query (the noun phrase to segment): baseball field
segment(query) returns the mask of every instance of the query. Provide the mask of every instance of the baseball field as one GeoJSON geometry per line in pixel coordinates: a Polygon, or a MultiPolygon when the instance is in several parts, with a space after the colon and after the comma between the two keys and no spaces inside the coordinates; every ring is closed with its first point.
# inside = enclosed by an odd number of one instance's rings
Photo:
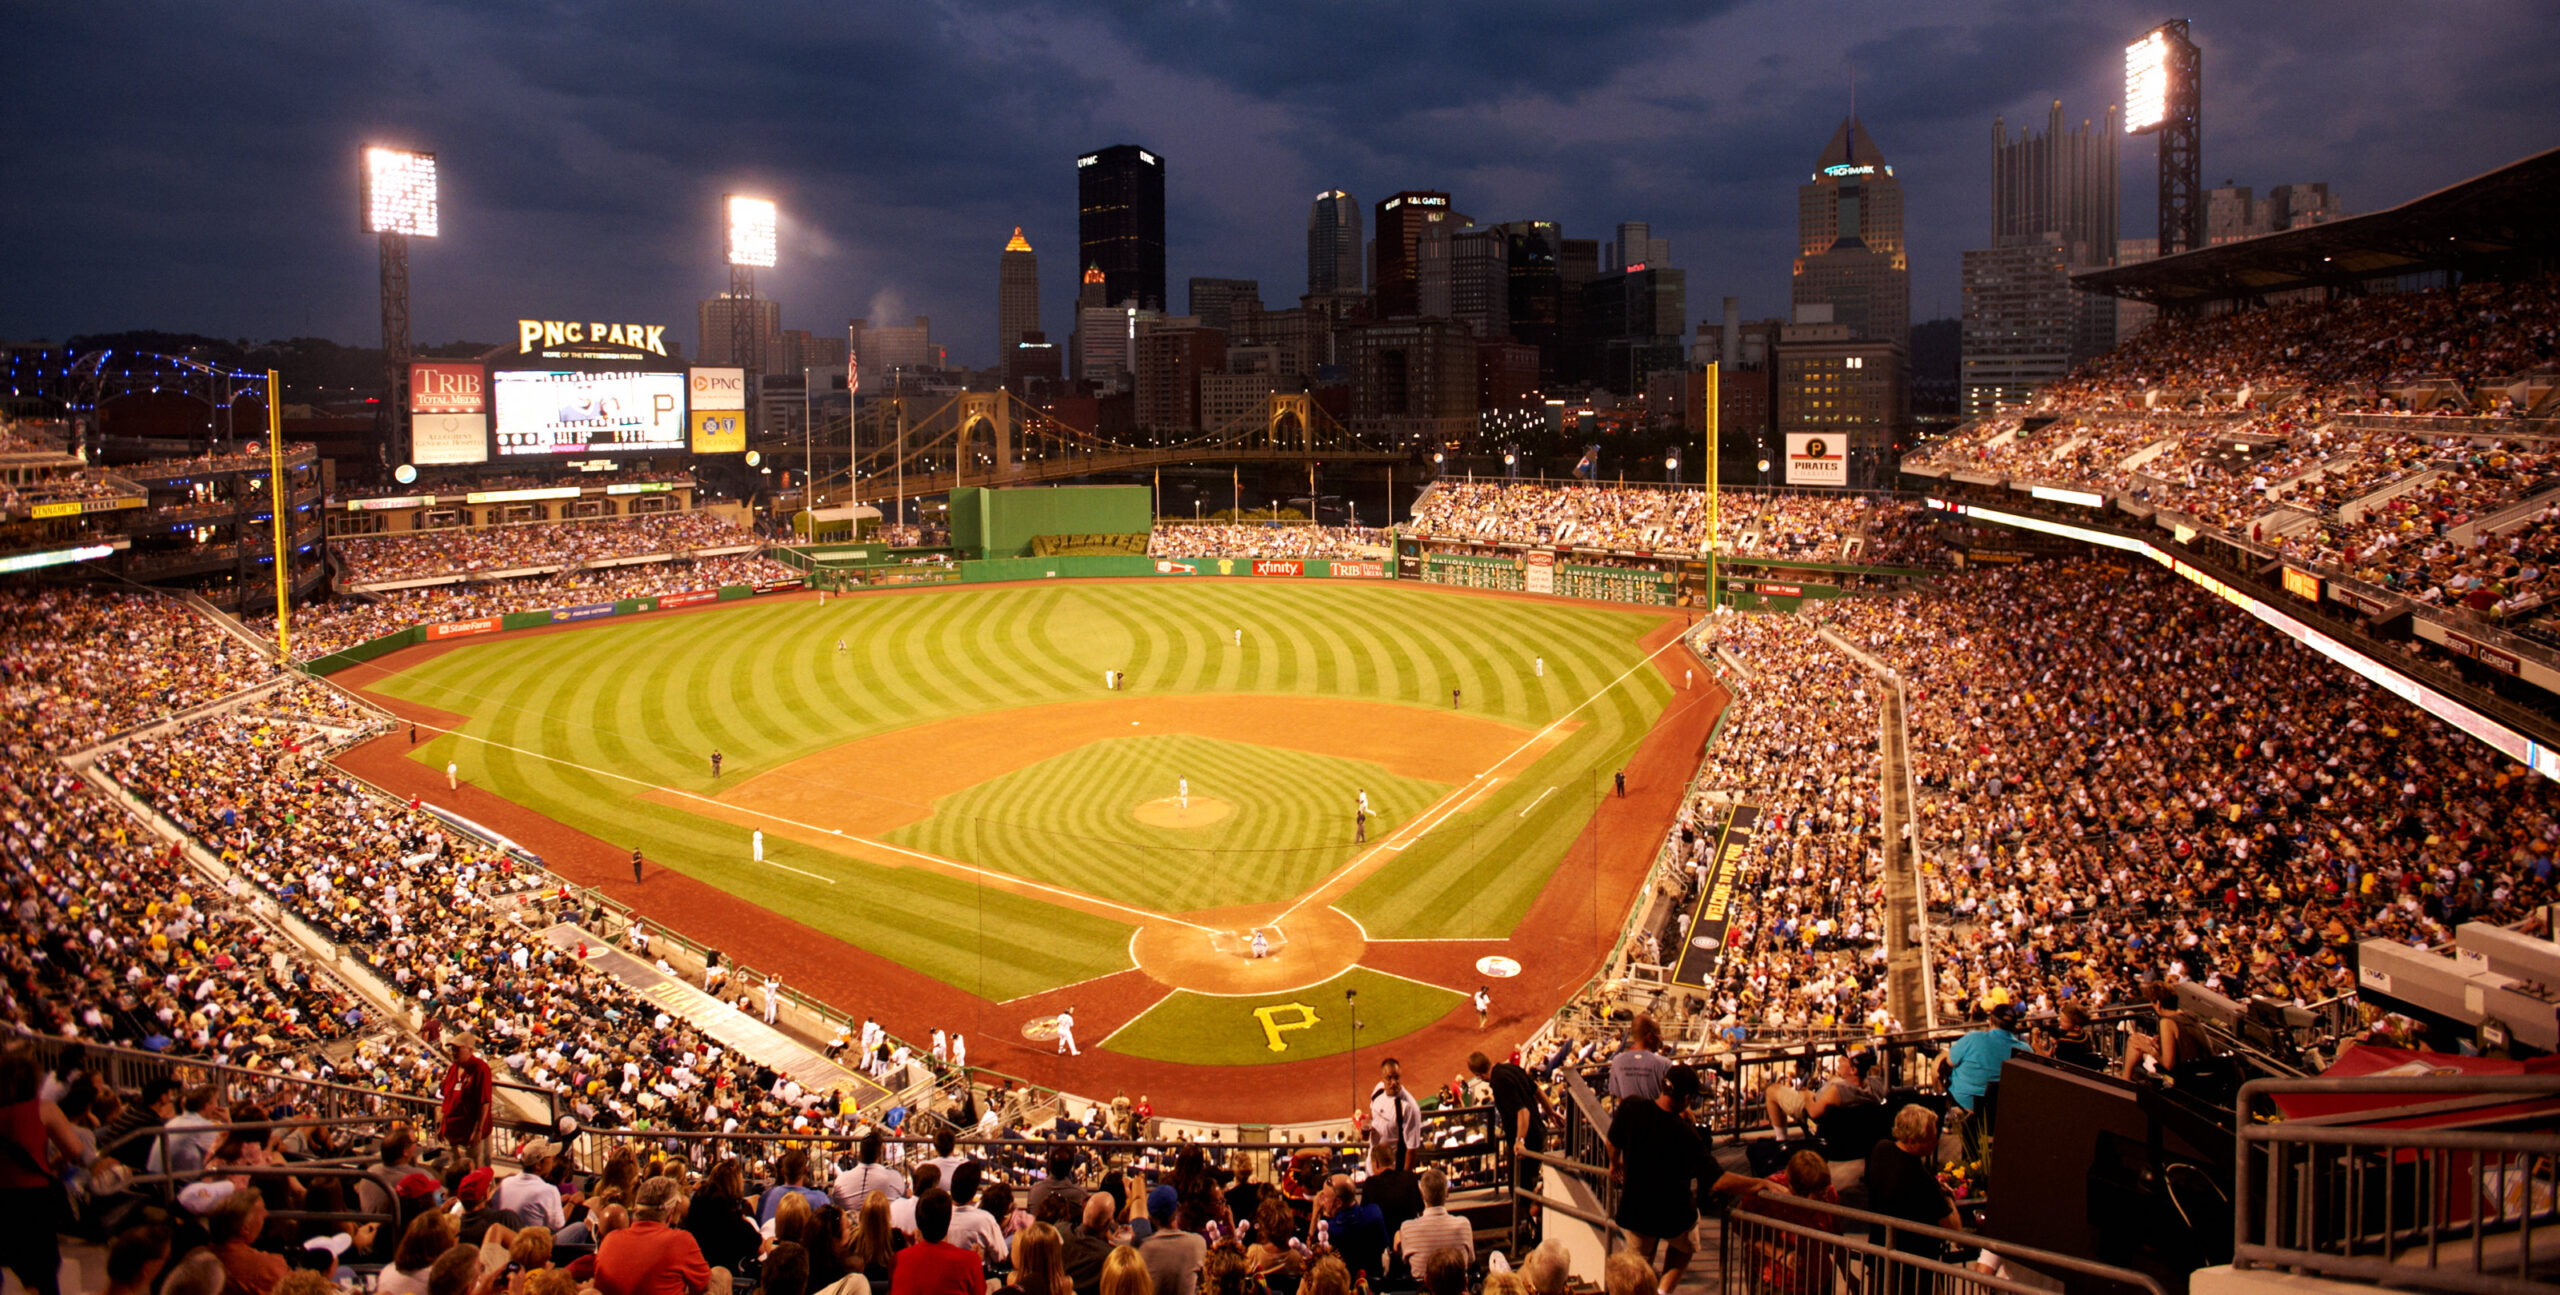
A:
{"type": "MultiPolygon", "coordinates": [[[[1349,581],[1066,581],[751,603],[405,651],[344,678],[427,725],[428,739],[382,738],[348,761],[371,777],[443,792],[448,761],[465,787],[445,798],[526,840],[566,874],[913,1038],[940,1026],[969,1032],[974,1060],[1023,1074],[1051,1054],[1049,1023],[1070,1007],[1085,1050],[1163,1066],[1285,1066],[1476,1019],[1466,997],[1487,982],[1504,1006],[1487,1028],[1527,1032],[1529,988],[1589,974],[1592,942],[1623,917],[1626,894],[1600,895],[1601,811],[1634,808],[1612,789],[1670,709],[1700,733],[1722,694],[1685,690],[1677,614],[1349,581]],[[629,882],[630,849],[645,853],[648,880],[629,882]]],[[[1651,823],[1626,825],[1659,841],[1661,776],[1641,772],[1651,823]]]]}

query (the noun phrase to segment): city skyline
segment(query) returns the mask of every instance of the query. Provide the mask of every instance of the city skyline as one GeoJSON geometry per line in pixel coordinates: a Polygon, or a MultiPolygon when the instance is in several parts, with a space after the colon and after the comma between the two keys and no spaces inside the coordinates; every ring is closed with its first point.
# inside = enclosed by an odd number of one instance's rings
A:
{"type": "MultiPolygon", "coordinates": [[[[719,289],[718,194],[757,192],[781,204],[781,263],[757,280],[791,327],[831,333],[851,317],[933,316],[954,339],[994,339],[984,253],[1018,224],[1035,247],[1075,246],[1077,156],[1136,141],[1167,159],[1166,275],[1304,283],[1308,203],[1320,192],[1444,191],[1479,222],[1558,221],[1566,238],[1609,240],[1620,222],[1646,220],[1686,271],[1693,311],[1733,294],[1752,318],[1783,313],[1803,156],[1845,114],[1854,67],[1859,117],[1886,142],[1906,191],[1913,320],[1955,316],[1960,252],[1983,241],[1990,164],[1980,139],[1994,114],[2029,123],[2060,97],[2077,123],[2121,99],[2121,47],[2165,14],[2130,4],[2007,10],[1927,4],[1629,8],[1585,16],[1520,6],[1499,22],[1436,27],[1426,14],[1313,9],[1243,22],[1209,10],[1166,14],[965,3],[934,19],[813,9],[770,15],[795,41],[768,43],[686,9],[643,10],[618,23],[611,42],[510,8],[326,10],[296,4],[20,9],[7,62],[12,201],[0,209],[16,290],[0,308],[0,336],[20,340],[131,328],[369,342],[377,329],[373,245],[355,230],[355,150],[377,138],[441,155],[445,230],[414,252],[415,339],[492,338],[520,316],[561,314],[685,323],[719,289]],[[241,50],[216,80],[197,51],[241,50]]],[[[2348,4],[2342,31],[2391,23],[2392,43],[2302,29],[2275,5],[2205,16],[2204,179],[2256,188],[2325,180],[2353,212],[2385,208],[2553,144],[2530,104],[2560,96],[2560,71],[2503,54],[2560,35],[2560,14],[2520,2],[2462,5],[2463,20],[2416,24],[2348,4]]],[[[2123,235],[2151,232],[2151,142],[2120,140],[2123,235]]],[[[1081,268],[1061,254],[1044,267],[1045,333],[1063,338],[1081,268]]],[[[954,362],[996,363],[965,340],[954,362]]]]}

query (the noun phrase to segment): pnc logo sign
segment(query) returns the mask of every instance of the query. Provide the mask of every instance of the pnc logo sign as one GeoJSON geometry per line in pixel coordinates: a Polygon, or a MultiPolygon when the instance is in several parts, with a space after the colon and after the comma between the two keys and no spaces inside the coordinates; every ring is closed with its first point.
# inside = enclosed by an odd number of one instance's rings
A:
{"type": "Polygon", "coordinates": [[[744,397],[745,383],[742,372],[715,373],[697,370],[691,375],[692,389],[696,396],[720,394],[729,394],[744,397]]]}

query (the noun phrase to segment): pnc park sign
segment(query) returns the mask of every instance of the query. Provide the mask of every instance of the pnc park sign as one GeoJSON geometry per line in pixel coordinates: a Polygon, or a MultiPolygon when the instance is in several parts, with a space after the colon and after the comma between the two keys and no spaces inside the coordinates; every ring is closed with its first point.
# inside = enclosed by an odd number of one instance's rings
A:
{"type": "Polygon", "coordinates": [[[541,349],[570,345],[612,345],[647,351],[660,356],[668,355],[663,339],[664,325],[519,319],[520,353],[529,354],[541,349]]]}

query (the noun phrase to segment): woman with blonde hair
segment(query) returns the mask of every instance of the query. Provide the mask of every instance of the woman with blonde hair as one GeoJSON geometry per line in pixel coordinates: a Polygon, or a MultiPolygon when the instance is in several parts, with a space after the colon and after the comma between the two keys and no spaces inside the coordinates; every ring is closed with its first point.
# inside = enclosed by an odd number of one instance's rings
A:
{"type": "Polygon", "coordinates": [[[1154,1295],[1148,1268],[1136,1249],[1128,1245],[1118,1245],[1112,1250],[1104,1263],[1099,1288],[1099,1295],[1154,1295]]]}
{"type": "Polygon", "coordinates": [[[1011,1245],[1012,1280],[998,1295],[1073,1295],[1073,1284],[1064,1271],[1063,1240],[1054,1227],[1045,1223],[1035,1223],[1015,1234],[1011,1245]]]}
{"type": "Polygon", "coordinates": [[[854,1222],[849,1265],[852,1271],[863,1273],[874,1290],[885,1292],[888,1288],[900,1239],[890,1224],[891,1211],[889,1199],[884,1192],[875,1190],[866,1195],[859,1216],[854,1222]]]}
{"type": "Polygon", "coordinates": [[[1328,1252],[1309,1266],[1305,1279],[1299,1288],[1299,1295],[1350,1295],[1352,1284],[1349,1269],[1339,1255],[1328,1252]]]}

